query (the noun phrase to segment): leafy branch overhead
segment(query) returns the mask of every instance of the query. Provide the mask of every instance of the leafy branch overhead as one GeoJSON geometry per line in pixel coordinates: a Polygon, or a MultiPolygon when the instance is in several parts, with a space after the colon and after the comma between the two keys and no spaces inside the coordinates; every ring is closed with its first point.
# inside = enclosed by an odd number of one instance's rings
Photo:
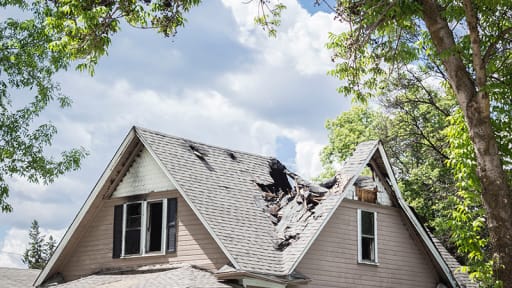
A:
{"type": "Polygon", "coordinates": [[[183,26],[186,21],[184,15],[193,7],[199,4],[200,0],[118,1],[88,1],[70,0],[46,1],[42,0],[30,1],[16,0],[14,1],[0,1],[0,7],[14,11],[13,15],[25,15],[25,18],[8,17],[0,23],[0,68],[2,75],[0,82],[0,181],[0,207],[3,212],[8,212],[13,209],[7,201],[10,192],[8,182],[12,177],[20,177],[35,183],[50,183],[65,172],[78,169],[87,152],[82,148],[62,152],[59,158],[48,156],[47,149],[51,144],[57,130],[53,123],[35,124],[43,111],[55,102],[62,108],[70,107],[72,100],[67,96],[62,94],[58,83],[53,80],[57,72],[67,70],[73,63],[79,71],[88,71],[92,76],[95,66],[101,57],[106,55],[112,36],[120,30],[122,20],[132,26],[143,29],[154,29],[167,37],[175,35],[178,28],[183,26]]]}
{"type": "Polygon", "coordinates": [[[113,35],[120,31],[121,20],[134,27],[144,29],[154,29],[167,37],[176,35],[178,28],[184,26],[186,20],[184,16],[191,8],[200,4],[201,0],[183,0],[179,1],[165,0],[112,1],[114,0],[95,1],[58,0],[60,1],[41,1],[40,5],[45,3],[45,14],[46,18],[45,25],[48,33],[58,36],[49,46],[51,50],[67,53],[70,60],[80,62],[77,67],[80,70],[87,70],[92,74],[99,59],[106,54],[113,35]]]}
{"type": "MultiPolygon", "coordinates": [[[[261,27],[267,32],[270,37],[276,37],[277,33],[277,28],[281,23],[281,15],[282,11],[286,9],[285,5],[281,3],[277,3],[273,4],[271,0],[258,0],[258,16],[254,17],[254,22],[261,27]]],[[[254,0],[250,0],[247,4],[256,1],[254,0]]]]}

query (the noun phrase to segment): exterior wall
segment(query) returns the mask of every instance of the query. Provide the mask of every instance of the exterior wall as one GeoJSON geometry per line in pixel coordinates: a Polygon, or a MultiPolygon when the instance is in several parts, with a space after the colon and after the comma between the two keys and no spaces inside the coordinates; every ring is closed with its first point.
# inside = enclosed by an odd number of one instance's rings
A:
{"type": "Polygon", "coordinates": [[[147,200],[177,197],[178,201],[177,212],[178,225],[177,230],[177,249],[176,253],[161,255],[142,256],[116,259],[112,259],[114,206],[126,202],[126,198],[116,198],[105,200],[92,220],[76,246],[69,255],[64,263],[56,270],[63,275],[65,281],[69,281],[103,270],[134,267],[144,265],[174,263],[187,263],[197,265],[206,269],[217,269],[230,262],[189,206],[177,191],[168,191],[148,194],[147,200]]]}
{"type": "Polygon", "coordinates": [[[175,190],[176,188],[162,170],[146,148],[143,148],[141,152],[137,156],[135,160],[113,193],[112,198],[122,197],[127,196],[140,194],[141,191],[158,191],[175,190]]]}
{"type": "Polygon", "coordinates": [[[407,229],[398,209],[379,205],[364,203],[345,199],[299,264],[296,270],[313,279],[308,285],[296,286],[296,288],[349,287],[436,287],[439,278],[432,263],[426,253],[412,237],[407,229]],[[379,265],[363,264],[357,264],[357,208],[377,212],[377,244],[379,265]]]}

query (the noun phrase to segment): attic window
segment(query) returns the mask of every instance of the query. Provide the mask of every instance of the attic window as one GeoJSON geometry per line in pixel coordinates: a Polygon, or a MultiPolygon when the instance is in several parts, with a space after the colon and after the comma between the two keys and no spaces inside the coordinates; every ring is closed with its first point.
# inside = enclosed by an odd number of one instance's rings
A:
{"type": "Polygon", "coordinates": [[[357,211],[358,221],[358,262],[361,263],[378,264],[377,241],[377,213],[375,212],[358,209],[357,211]]]}
{"type": "Polygon", "coordinates": [[[177,212],[176,198],[175,198],[148,201],[141,201],[117,205],[114,209],[114,217],[113,258],[117,258],[137,255],[162,254],[176,251],[176,210],[177,212]]]}

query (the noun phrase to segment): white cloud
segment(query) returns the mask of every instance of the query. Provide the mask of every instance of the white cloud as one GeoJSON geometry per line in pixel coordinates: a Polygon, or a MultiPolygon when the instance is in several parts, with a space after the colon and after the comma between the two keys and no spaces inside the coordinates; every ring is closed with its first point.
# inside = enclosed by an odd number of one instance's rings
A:
{"type": "Polygon", "coordinates": [[[28,239],[28,232],[29,231],[15,228],[11,228],[13,229],[8,230],[2,242],[0,242],[0,267],[7,267],[26,268],[26,266],[22,261],[23,254],[27,247],[28,239]]]}
{"type": "Polygon", "coordinates": [[[223,0],[224,4],[232,10],[233,15],[240,27],[239,41],[257,51],[265,65],[275,66],[290,65],[298,72],[305,75],[318,74],[324,75],[332,66],[330,59],[331,53],[325,47],[328,37],[328,32],[338,33],[349,28],[346,24],[334,20],[333,14],[318,12],[312,15],[307,12],[297,1],[293,0],[282,1],[286,6],[281,18],[282,22],[278,28],[277,39],[270,38],[258,27],[254,23],[254,18],[257,14],[257,1],[253,1],[252,6],[237,0],[223,0]]]}
{"type": "Polygon", "coordinates": [[[297,170],[300,171],[305,178],[312,178],[318,176],[322,171],[322,167],[320,159],[320,153],[324,145],[313,141],[304,141],[302,142],[298,142],[296,146],[296,162],[297,170]]]}
{"type": "MultiPolygon", "coordinates": [[[[24,253],[28,246],[29,238],[29,233],[28,229],[11,228],[7,232],[2,242],[0,242],[0,267],[26,268],[28,266],[22,262],[22,258],[24,253]]],[[[45,240],[48,241],[50,234],[58,243],[62,237],[65,231],[64,229],[57,230],[51,229],[40,228],[41,235],[46,235],[45,240]]]]}

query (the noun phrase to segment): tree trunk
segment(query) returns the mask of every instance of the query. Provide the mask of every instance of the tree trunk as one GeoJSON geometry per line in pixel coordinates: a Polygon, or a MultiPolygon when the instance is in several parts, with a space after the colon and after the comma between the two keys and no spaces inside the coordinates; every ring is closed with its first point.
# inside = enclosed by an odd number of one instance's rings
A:
{"type": "MultiPolygon", "coordinates": [[[[423,10],[423,19],[428,29],[433,42],[442,58],[442,62],[447,73],[450,85],[454,91],[465,118],[469,131],[470,137],[475,150],[477,163],[477,174],[480,180],[482,188],[482,196],[487,215],[487,224],[489,229],[492,253],[496,264],[494,268],[495,277],[503,282],[505,288],[512,287],[512,194],[508,186],[506,175],[502,165],[494,132],[491,124],[489,95],[480,88],[477,92],[477,87],[461,58],[457,53],[453,34],[446,21],[442,18],[439,5],[435,0],[420,0],[423,10]]],[[[481,82],[481,77],[478,84],[484,86],[481,82]]]]}

